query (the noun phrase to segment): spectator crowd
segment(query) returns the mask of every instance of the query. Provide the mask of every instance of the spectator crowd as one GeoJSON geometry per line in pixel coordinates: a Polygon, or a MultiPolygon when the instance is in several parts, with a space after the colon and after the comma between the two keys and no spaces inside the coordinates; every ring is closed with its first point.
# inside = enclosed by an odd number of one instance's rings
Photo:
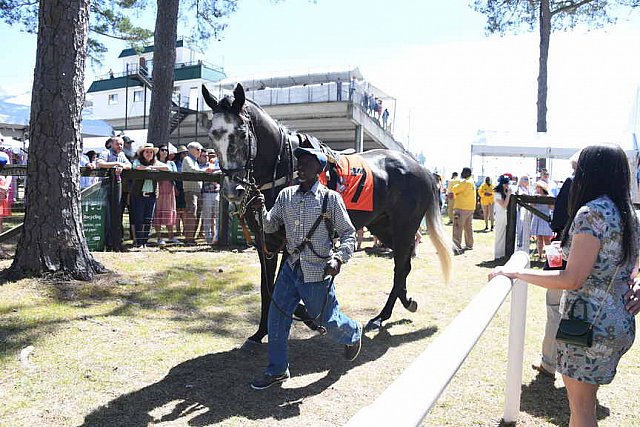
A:
{"type": "Polygon", "coordinates": [[[92,150],[81,155],[80,167],[112,169],[122,186],[111,186],[109,180],[95,177],[81,177],[81,190],[99,183],[106,204],[105,241],[107,250],[121,250],[125,232],[122,228],[124,213],[128,215],[130,227],[127,231],[134,247],[145,248],[149,243],[151,232],[155,231],[156,244],[160,246],[168,244],[185,245],[195,245],[197,236],[205,239],[207,244],[214,245],[218,242],[219,183],[215,182],[139,179],[121,179],[122,170],[186,172],[208,174],[220,173],[216,150],[206,149],[198,142],[194,141],[185,146],[174,147],[170,144],[155,145],[151,143],[142,144],[134,151],[133,146],[134,141],[126,136],[115,136],[105,141],[105,148],[99,155],[92,150]],[[113,227],[120,228],[118,233],[112,233],[113,227]],[[111,193],[121,188],[121,195],[111,193]],[[117,200],[117,206],[112,206],[113,200],[117,200]],[[180,235],[185,237],[181,240],[177,239],[180,235]]]}

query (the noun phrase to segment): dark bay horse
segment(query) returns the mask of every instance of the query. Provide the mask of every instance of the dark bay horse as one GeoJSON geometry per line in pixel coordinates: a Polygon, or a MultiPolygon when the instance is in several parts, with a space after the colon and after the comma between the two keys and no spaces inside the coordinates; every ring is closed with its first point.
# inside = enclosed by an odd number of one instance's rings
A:
{"type": "MultiPolygon", "coordinates": [[[[388,150],[372,150],[360,154],[369,164],[374,176],[373,212],[349,210],[350,219],[357,230],[365,226],[387,246],[392,248],[395,266],[392,290],[381,312],[368,323],[367,328],[379,327],[390,317],[397,298],[408,311],[416,311],[417,303],[407,296],[406,279],[411,269],[411,257],[414,247],[414,237],[422,219],[426,219],[430,238],[436,249],[446,281],[450,275],[452,243],[445,235],[439,209],[439,193],[433,175],[405,153],[388,150]]],[[[292,154],[299,141],[297,137],[292,137],[287,129],[280,125],[252,100],[247,100],[242,86],[238,83],[232,97],[226,96],[218,102],[203,85],[202,90],[204,100],[212,110],[208,135],[217,153],[224,176],[222,182],[222,195],[231,202],[241,202],[247,193],[247,182],[253,179],[264,195],[267,208],[271,208],[279,191],[287,185],[291,185],[296,167],[296,159],[292,154]]],[[[253,215],[247,215],[247,221],[255,236],[262,269],[261,286],[261,318],[258,330],[247,342],[260,343],[267,333],[267,318],[277,267],[277,256],[268,256],[284,246],[284,229],[277,233],[266,235],[263,242],[257,229],[258,225],[253,215]]],[[[283,261],[287,255],[284,250],[283,261]]]]}

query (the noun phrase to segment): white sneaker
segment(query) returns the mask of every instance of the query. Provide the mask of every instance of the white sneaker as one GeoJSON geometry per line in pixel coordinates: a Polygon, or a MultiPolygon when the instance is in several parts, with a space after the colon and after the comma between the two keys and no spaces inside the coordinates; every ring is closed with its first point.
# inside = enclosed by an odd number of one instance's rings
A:
{"type": "Polygon", "coordinates": [[[164,245],[166,245],[166,241],[162,239],[161,239],[157,241],[157,245],[159,246],[164,245]]]}

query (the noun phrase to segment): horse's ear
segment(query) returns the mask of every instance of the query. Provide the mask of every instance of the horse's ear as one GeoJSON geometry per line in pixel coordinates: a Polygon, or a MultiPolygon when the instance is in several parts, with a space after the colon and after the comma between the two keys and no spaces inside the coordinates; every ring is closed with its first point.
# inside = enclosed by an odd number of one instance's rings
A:
{"type": "Polygon", "coordinates": [[[231,108],[237,115],[241,112],[244,105],[246,99],[245,96],[245,92],[243,87],[239,82],[235,88],[233,93],[234,95],[234,100],[231,108]]]}
{"type": "Polygon", "coordinates": [[[218,104],[216,98],[212,95],[210,93],[207,89],[205,85],[203,83],[202,88],[202,94],[205,102],[213,111],[217,105],[218,104]]]}

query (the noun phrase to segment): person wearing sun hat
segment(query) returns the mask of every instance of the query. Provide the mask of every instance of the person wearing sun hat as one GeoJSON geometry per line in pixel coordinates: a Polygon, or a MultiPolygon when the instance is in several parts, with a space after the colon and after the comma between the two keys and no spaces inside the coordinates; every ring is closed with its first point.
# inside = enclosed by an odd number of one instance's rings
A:
{"type": "MultiPolygon", "coordinates": [[[[219,208],[220,194],[220,184],[216,182],[211,181],[203,183],[201,195],[202,203],[202,210],[201,214],[203,235],[204,234],[207,244],[217,244],[218,239],[217,224],[217,220],[219,208]]],[[[217,154],[213,148],[206,150],[207,161],[214,171],[220,171],[217,154]]]]}
{"type": "MultiPolygon", "coordinates": [[[[176,223],[177,216],[176,201],[176,186],[174,180],[162,180],[158,182],[158,193],[154,212],[153,225],[156,233],[157,245],[161,246],[168,243],[182,244],[174,235],[174,227],[176,223]],[[167,242],[162,237],[162,229],[163,225],[167,231],[167,242]]],[[[170,172],[177,172],[177,166],[170,158],[172,147],[170,144],[161,144],[156,159],[163,163],[166,163],[170,172]]]]}
{"type": "MultiPolygon", "coordinates": [[[[540,261],[544,261],[545,257],[543,249],[545,245],[549,245],[553,235],[553,231],[550,226],[548,221],[534,214],[531,224],[531,236],[535,236],[537,251],[537,255],[540,261]]],[[[540,180],[535,183],[535,194],[538,196],[549,196],[549,187],[547,183],[541,180],[540,180]]],[[[551,214],[551,205],[543,204],[534,204],[533,207],[549,217],[551,214]]]]}
{"type": "MultiPolygon", "coordinates": [[[[131,200],[132,218],[134,225],[135,234],[134,241],[134,246],[139,247],[145,247],[149,237],[150,229],[156,202],[157,181],[148,179],[142,180],[134,180],[131,189],[131,200]]],[[[145,143],[137,149],[137,158],[133,161],[132,168],[136,170],[143,170],[147,171],[156,170],[169,170],[168,166],[156,159],[158,148],[149,143],[145,143]]]]}
{"type": "MultiPolygon", "coordinates": [[[[184,227],[185,244],[190,245],[194,245],[198,222],[197,214],[198,210],[198,206],[201,202],[202,181],[184,181],[183,184],[185,196],[184,227]]],[[[214,169],[208,165],[202,168],[197,161],[204,147],[198,141],[192,141],[187,145],[188,155],[183,159],[182,166],[182,172],[199,173],[213,173],[214,169]]]]}
{"type": "Polygon", "coordinates": [[[510,179],[508,175],[500,175],[498,178],[496,187],[494,189],[494,209],[495,229],[494,252],[494,259],[504,258],[505,254],[506,231],[507,223],[507,207],[511,196],[510,179]]]}

